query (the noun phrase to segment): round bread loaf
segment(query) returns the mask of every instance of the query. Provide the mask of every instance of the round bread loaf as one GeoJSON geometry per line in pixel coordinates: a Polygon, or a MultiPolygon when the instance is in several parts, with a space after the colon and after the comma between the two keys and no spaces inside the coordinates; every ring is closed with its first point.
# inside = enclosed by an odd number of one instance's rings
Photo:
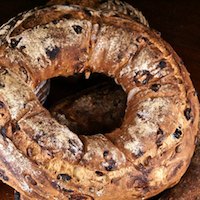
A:
{"type": "Polygon", "coordinates": [[[141,24],[128,18],[123,18],[112,14],[77,6],[56,5],[33,10],[20,14],[1,27],[0,32],[0,127],[0,160],[0,179],[21,193],[25,199],[72,199],[87,199],[104,200],[147,199],[176,184],[185,172],[190,162],[194,150],[198,124],[199,106],[197,97],[188,73],[180,59],[173,50],[156,32],[141,24]],[[56,76],[68,76],[78,73],[94,73],[101,73],[114,78],[116,82],[122,86],[128,97],[126,111],[121,127],[107,134],[96,134],[91,136],[77,135],[64,126],[58,123],[41,104],[34,93],[35,87],[42,82],[56,76]]]}

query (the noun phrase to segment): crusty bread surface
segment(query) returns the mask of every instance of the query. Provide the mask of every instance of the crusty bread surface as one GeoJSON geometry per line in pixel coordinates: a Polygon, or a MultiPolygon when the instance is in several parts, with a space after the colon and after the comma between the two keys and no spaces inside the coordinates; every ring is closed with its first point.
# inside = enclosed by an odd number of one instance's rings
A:
{"type": "Polygon", "coordinates": [[[21,193],[25,199],[58,199],[111,200],[120,198],[120,200],[147,199],[176,184],[185,172],[189,164],[194,151],[199,117],[199,106],[197,96],[185,66],[173,50],[156,32],[141,24],[131,19],[83,7],[66,5],[56,5],[32,10],[18,15],[0,28],[0,125],[1,129],[0,142],[0,178],[6,183],[21,193]],[[41,105],[34,93],[35,87],[41,82],[56,76],[68,76],[78,73],[98,72],[114,78],[116,82],[122,86],[127,95],[127,103],[126,112],[121,127],[109,133],[103,134],[99,133],[91,136],[77,135],[51,117],[50,113],[41,105]]]}

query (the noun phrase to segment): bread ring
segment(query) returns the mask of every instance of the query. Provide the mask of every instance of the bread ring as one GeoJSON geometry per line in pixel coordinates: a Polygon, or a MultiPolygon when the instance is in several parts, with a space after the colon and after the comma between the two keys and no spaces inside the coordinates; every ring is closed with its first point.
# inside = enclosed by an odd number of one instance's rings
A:
{"type": "Polygon", "coordinates": [[[118,199],[146,199],[177,183],[188,167],[194,150],[198,124],[199,108],[198,100],[187,71],[179,58],[170,46],[165,42],[153,31],[141,24],[129,19],[121,18],[90,9],[76,6],[67,6],[61,5],[33,10],[17,16],[2,27],[0,31],[0,89],[1,113],[0,124],[1,128],[0,143],[0,178],[18,191],[27,199],[101,199],[105,200],[118,199]],[[115,78],[116,82],[120,84],[128,95],[126,113],[121,127],[108,134],[98,134],[91,136],[78,136],[52,118],[47,110],[40,104],[33,91],[39,83],[55,76],[67,76],[87,71],[101,73],[115,78]]]}

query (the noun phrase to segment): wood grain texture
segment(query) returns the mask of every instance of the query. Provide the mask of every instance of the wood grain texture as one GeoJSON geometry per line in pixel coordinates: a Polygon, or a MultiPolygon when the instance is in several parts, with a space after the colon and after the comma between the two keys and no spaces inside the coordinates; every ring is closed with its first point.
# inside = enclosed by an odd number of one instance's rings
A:
{"type": "MultiPolygon", "coordinates": [[[[198,93],[200,93],[200,48],[200,2],[197,0],[190,0],[182,1],[178,0],[170,1],[148,0],[135,0],[134,3],[131,1],[127,1],[133,4],[141,10],[148,20],[151,26],[162,33],[162,37],[168,41],[182,58],[187,67],[188,70],[191,74],[191,78],[193,82],[198,93]]],[[[33,1],[29,0],[18,0],[17,3],[13,0],[2,0],[0,3],[0,14],[1,12],[0,24],[6,21],[11,17],[22,11],[27,10],[36,6],[44,4],[47,1],[41,0],[42,1],[37,0],[33,1]]],[[[8,200],[13,199],[13,190],[1,183],[0,188],[0,200],[8,200]]],[[[188,171],[186,175],[188,177],[191,172],[200,167],[200,164],[195,161],[195,164],[192,164],[188,171]]],[[[165,193],[162,199],[169,199],[165,193]]],[[[195,174],[195,176],[200,176],[200,174],[195,174]]],[[[200,197],[200,190],[199,195],[200,197]]]]}

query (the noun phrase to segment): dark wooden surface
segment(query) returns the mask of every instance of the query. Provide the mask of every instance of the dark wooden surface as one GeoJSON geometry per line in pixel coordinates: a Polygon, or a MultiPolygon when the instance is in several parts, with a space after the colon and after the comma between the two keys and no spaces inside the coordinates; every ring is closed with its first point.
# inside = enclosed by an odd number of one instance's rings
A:
{"type": "MultiPolygon", "coordinates": [[[[141,10],[148,20],[151,27],[157,30],[162,33],[162,37],[171,44],[176,51],[182,58],[188,70],[191,74],[191,78],[193,82],[198,93],[200,94],[200,0],[161,0],[137,0],[128,2],[138,7],[141,10]]],[[[0,0],[0,24],[2,24],[15,15],[20,12],[34,7],[38,5],[42,5],[47,1],[43,0],[0,0]]],[[[13,190],[5,185],[0,183],[0,200],[8,200],[13,199],[13,190]]]]}

